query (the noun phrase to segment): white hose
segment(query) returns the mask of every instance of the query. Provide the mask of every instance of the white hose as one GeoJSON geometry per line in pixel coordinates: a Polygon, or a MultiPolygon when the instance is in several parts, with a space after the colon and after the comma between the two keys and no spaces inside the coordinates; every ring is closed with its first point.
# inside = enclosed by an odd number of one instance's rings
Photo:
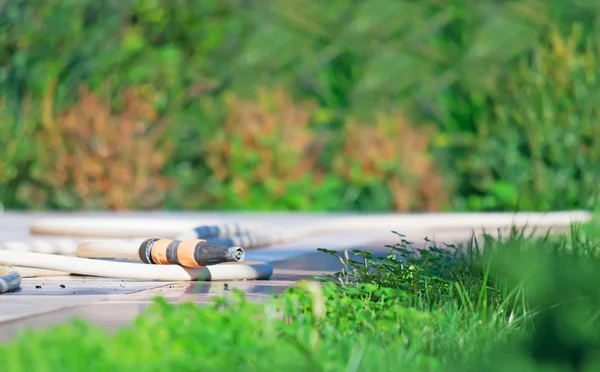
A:
{"type": "Polygon", "coordinates": [[[150,280],[173,281],[208,280],[262,279],[270,277],[272,273],[272,269],[270,265],[258,262],[249,262],[213,265],[195,269],[185,268],[178,265],[150,265],[134,263],[118,262],[54,255],[50,254],[26,252],[15,252],[4,250],[0,252],[0,265],[21,266],[47,270],[67,272],[82,275],[106,277],[113,277],[123,279],[150,280]]]}
{"type": "Polygon", "coordinates": [[[221,263],[192,269],[176,265],[153,265],[92,259],[88,258],[127,259],[141,261],[136,254],[142,239],[110,239],[86,243],[81,239],[56,239],[50,240],[36,239],[29,241],[12,241],[0,242],[0,293],[13,290],[20,286],[22,277],[53,276],[74,274],[125,279],[171,281],[209,280],[213,281],[232,280],[257,280],[270,278],[273,272],[272,266],[268,263],[247,261],[221,263]],[[87,245],[97,247],[95,255],[85,254],[87,245]],[[119,253],[119,247],[127,247],[127,254],[119,253]]]}
{"type": "MultiPolygon", "coordinates": [[[[134,218],[55,218],[38,220],[30,225],[30,231],[32,235],[55,235],[94,238],[137,238],[151,236],[159,236],[163,238],[174,238],[181,235],[183,231],[188,231],[202,225],[215,225],[227,230],[232,224],[225,221],[194,219],[151,219],[153,220],[134,218]]],[[[255,230],[266,228],[265,224],[259,224],[250,222],[243,225],[255,230]]]]}
{"type": "Polygon", "coordinates": [[[71,273],[52,270],[40,269],[28,267],[16,266],[11,267],[20,274],[22,278],[44,277],[61,276],[69,276],[71,273]]]}
{"type": "Polygon", "coordinates": [[[24,241],[8,241],[0,242],[0,250],[7,250],[17,252],[31,252],[64,255],[75,255],[79,244],[81,244],[82,240],[72,239],[55,239],[51,240],[37,239],[24,241]]]}
{"type": "MultiPolygon", "coordinates": [[[[576,222],[588,222],[591,218],[591,213],[580,211],[567,212],[537,213],[485,213],[405,214],[361,215],[337,217],[326,222],[318,221],[292,227],[241,220],[237,222],[247,230],[274,241],[292,241],[304,236],[353,232],[380,232],[420,230],[433,230],[440,231],[481,229],[492,230],[499,228],[514,226],[518,227],[533,226],[541,227],[566,226],[576,222]]],[[[29,227],[32,234],[79,236],[98,238],[140,238],[150,236],[159,236],[163,238],[192,238],[194,234],[192,229],[203,224],[210,225],[216,221],[204,221],[196,219],[175,220],[165,219],[148,220],[112,218],[91,218],[87,220],[79,218],[57,218],[37,221],[29,227]]],[[[220,220],[218,226],[232,225],[220,220]]]]}

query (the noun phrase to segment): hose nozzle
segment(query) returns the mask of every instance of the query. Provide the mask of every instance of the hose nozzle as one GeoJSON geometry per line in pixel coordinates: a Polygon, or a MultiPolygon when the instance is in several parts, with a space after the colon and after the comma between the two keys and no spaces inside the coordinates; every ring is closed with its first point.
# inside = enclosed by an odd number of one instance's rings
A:
{"type": "Polygon", "coordinates": [[[171,264],[175,264],[190,268],[195,268],[227,262],[238,262],[243,261],[245,254],[244,248],[238,247],[228,247],[215,244],[202,239],[176,240],[154,238],[143,241],[138,250],[140,259],[145,263],[162,265],[171,264]]]}

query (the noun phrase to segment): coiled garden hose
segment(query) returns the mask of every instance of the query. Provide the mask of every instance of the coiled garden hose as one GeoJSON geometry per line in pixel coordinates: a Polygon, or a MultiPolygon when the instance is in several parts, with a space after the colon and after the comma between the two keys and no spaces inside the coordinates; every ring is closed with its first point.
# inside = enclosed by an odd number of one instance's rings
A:
{"type": "Polygon", "coordinates": [[[141,239],[118,239],[87,241],[74,239],[19,241],[0,242],[0,265],[9,265],[13,267],[9,271],[7,266],[3,266],[1,280],[3,292],[13,290],[20,286],[22,268],[26,268],[31,276],[37,276],[73,274],[143,280],[183,281],[198,280],[222,280],[267,279],[272,275],[272,267],[269,263],[244,261],[245,253],[243,248],[235,246],[222,246],[211,241],[235,236],[246,231],[234,228],[237,224],[229,224],[221,226],[201,226],[194,228],[196,239],[163,239],[159,238],[141,239]],[[131,261],[138,262],[120,262],[113,259],[131,261]]]}
{"type": "Polygon", "coordinates": [[[349,216],[325,223],[319,221],[290,227],[270,225],[252,222],[236,223],[201,224],[198,220],[149,220],[95,219],[91,221],[78,218],[49,219],[36,222],[29,227],[33,235],[64,235],[72,238],[57,240],[39,240],[0,243],[0,287],[0,293],[19,288],[23,274],[28,270],[30,276],[73,274],[131,279],[174,281],[209,280],[269,279],[273,271],[269,263],[244,261],[244,250],[275,245],[315,235],[363,232],[414,231],[493,230],[512,227],[536,227],[541,228],[564,227],[574,223],[588,222],[592,216],[585,212],[557,212],[553,213],[510,213],[490,214],[454,213],[437,215],[425,214],[399,215],[375,215],[349,216]]]}

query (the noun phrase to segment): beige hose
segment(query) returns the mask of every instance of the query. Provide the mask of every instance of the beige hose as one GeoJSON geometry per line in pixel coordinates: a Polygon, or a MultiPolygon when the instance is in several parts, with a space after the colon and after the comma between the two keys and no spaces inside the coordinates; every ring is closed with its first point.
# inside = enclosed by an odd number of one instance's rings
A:
{"type": "Polygon", "coordinates": [[[64,256],[40,253],[24,252],[15,252],[4,250],[0,252],[0,265],[20,266],[39,269],[66,272],[82,275],[109,277],[125,279],[173,281],[210,280],[264,279],[272,276],[272,269],[269,264],[257,262],[229,263],[218,264],[195,269],[185,268],[178,265],[148,265],[139,263],[116,262],[64,256]]]}
{"type": "MultiPolygon", "coordinates": [[[[199,226],[214,225],[225,231],[235,229],[235,225],[226,221],[195,219],[150,219],[128,218],[72,218],[55,218],[38,220],[30,225],[30,232],[34,235],[53,235],[92,238],[137,238],[151,236],[159,236],[163,238],[174,238],[199,226]]],[[[264,229],[266,224],[250,223],[243,224],[253,230],[264,229]]]]}
{"type": "MultiPolygon", "coordinates": [[[[239,219],[240,229],[273,241],[292,241],[305,236],[328,234],[342,234],[350,232],[388,233],[393,230],[401,232],[412,231],[422,231],[483,230],[494,230],[498,228],[530,226],[544,228],[566,226],[576,222],[588,222],[591,218],[591,213],[580,211],[570,212],[534,213],[453,213],[433,214],[429,213],[362,215],[354,215],[324,219],[312,218],[310,222],[295,226],[260,223],[246,219],[239,219]]],[[[187,239],[195,237],[193,229],[201,225],[209,225],[216,222],[197,219],[174,220],[168,219],[147,220],[118,218],[57,218],[36,221],[29,227],[32,234],[75,236],[84,236],[90,238],[141,238],[149,236],[159,236],[163,238],[182,238],[187,239]]],[[[228,227],[235,224],[219,221],[216,225],[228,227]]]]}
{"type": "MultiPolygon", "coordinates": [[[[20,287],[21,277],[51,276],[75,274],[91,276],[109,277],[125,279],[175,281],[201,280],[206,281],[269,279],[273,272],[270,264],[261,262],[243,261],[244,256],[242,248],[230,247],[234,255],[230,261],[216,264],[205,264],[191,268],[166,262],[160,265],[154,265],[93,259],[89,258],[120,259],[133,259],[140,262],[138,250],[142,239],[111,239],[91,242],[80,239],[37,239],[29,241],[10,241],[0,242],[0,294],[20,287]],[[97,248],[93,254],[85,254],[88,246],[97,248]]],[[[205,244],[199,248],[206,248],[205,244]]]]}

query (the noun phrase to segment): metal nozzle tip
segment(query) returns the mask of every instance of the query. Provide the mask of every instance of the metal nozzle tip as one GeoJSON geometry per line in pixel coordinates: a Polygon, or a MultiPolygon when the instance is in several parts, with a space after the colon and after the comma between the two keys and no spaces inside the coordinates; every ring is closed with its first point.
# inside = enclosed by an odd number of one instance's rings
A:
{"type": "Polygon", "coordinates": [[[238,262],[243,261],[245,256],[245,252],[243,248],[241,247],[230,247],[228,250],[228,255],[233,261],[237,261],[238,262]]]}

